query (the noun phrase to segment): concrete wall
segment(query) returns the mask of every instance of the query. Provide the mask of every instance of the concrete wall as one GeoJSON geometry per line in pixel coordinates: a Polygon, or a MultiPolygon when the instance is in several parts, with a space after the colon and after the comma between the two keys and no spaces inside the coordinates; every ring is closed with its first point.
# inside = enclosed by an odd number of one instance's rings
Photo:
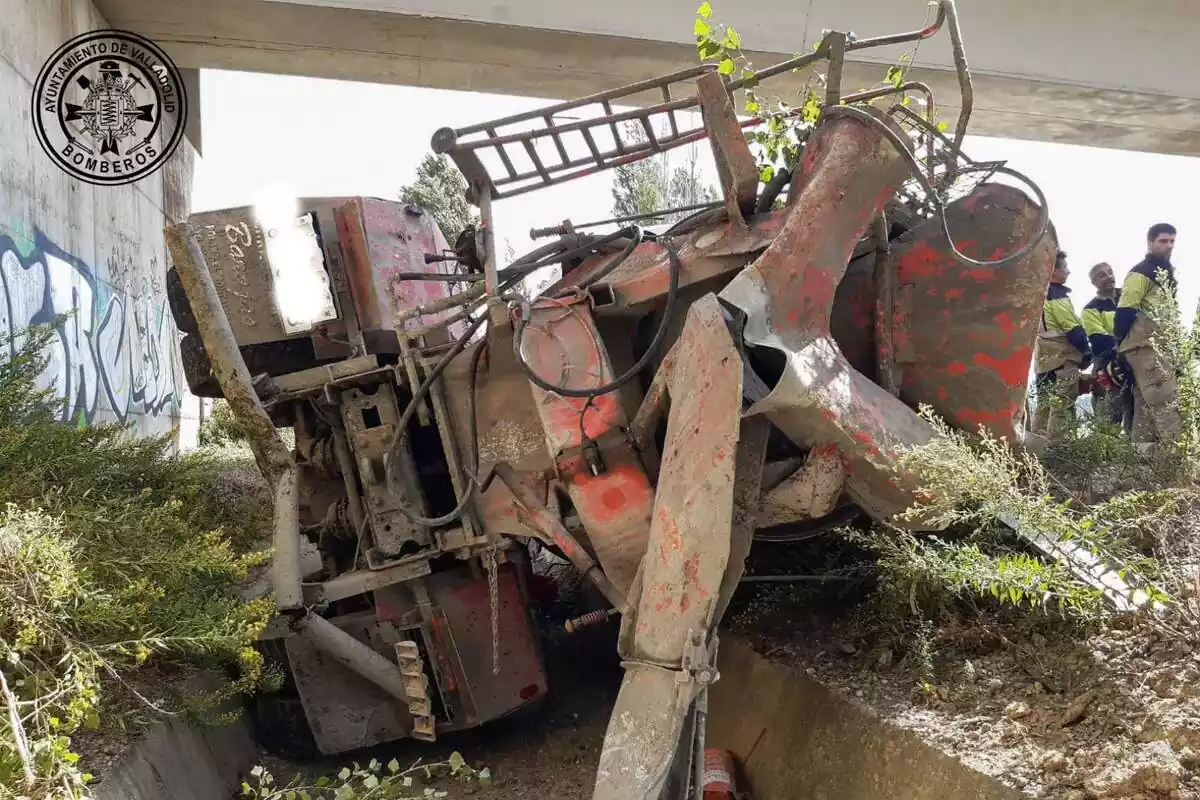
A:
{"type": "Polygon", "coordinates": [[[166,167],[133,185],[113,187],[91,186],[65,174],[46,157],[37,141],[30,114],[31,87],[45,59],[64,41],[87,30],[109,27],[90,0],[0,0],[0,183],[0,338],[64,312],[76,312],[60,329],[50,351],[51,363],[42,380],[66,400],[64,422],[129,421],[140,434],[175,432],[184,447],[195,441],[198,404],[188,392],[179,364],[178,335],[166,304],[164,283],[167,259],[161,232],[165,219],[180,219],[188,212],[194,150],[186,140],[166,167]]]}

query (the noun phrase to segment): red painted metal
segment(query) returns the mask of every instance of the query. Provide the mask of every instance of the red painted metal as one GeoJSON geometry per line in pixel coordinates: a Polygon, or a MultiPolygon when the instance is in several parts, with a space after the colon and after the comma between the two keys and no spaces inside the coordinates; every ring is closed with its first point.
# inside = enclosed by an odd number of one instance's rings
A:
{"type": "MultiPolygon", "coordinates": [[[[546,449],[556,461],[556,471],[586,529],[595,554],[614,585],[623,593],[628,592],[644,550],[655,492],[635,449],[622,431],[629,424],[617,391],[590,399],[563,397],[530,384],[545,434],[546,449]]],[[[544,299],[534,304],[522,343],[525,360],[538,375],[553,383],[578,389],[604,385],[614,378],[607,352],[584,295],[565,299],[544,299]]]]}
{"type": "MultiPolygon", "coordinates": [[[[1024,259],[996,270],[964,267],[953,258],[940,224],[933,219],[915,227],[893,245],[890,262],[899,286],[908,290],[899,295],[894,311],[894,337],[909,353],[900,366],[902,400],[914,408],[927,403],[954,426],[969,430],[982,426],[994,435],[1016,440],[1016,421],[1024,403],[1036,332],[1044,300],[1047,277],[1058,246],[1055,235],[1047,235],[1024,259]]],[[[1038,210],[1023,192],[1002,184],[985,184],[947,208],[947,221],[950,232],[964,232],[958,247],[971,258],[996,260],[1026,243],[1036,232],[1038,210]]]]}
{"type": "Polygon", "coordinates": [[[498,646],[500,673],[493,674],[492,632],[488,581],[465,569],[440,572],[428,578],[430,596],[444,623],[435,629],[436,646],[451,667],[451,674],[466,717],[455,724],[443,726],[446,730],[470,727],[505,715],[545,694],[547,685],[538,645],[533,633],[526,603],[514,564],[504,564],[498,569],[496,642],[498,646]]]}
{"type": "Polygon", "coordinates": [[[808,143],[795,180],[800,189],[780,233],[764,253],[722,291],[722,297],[748,314],[747,343],[774,352],[775,373],[761,374],[772,392],[748,411],[763,414],[800,446],[836,445],[845,459],[847,491],[857,504],[877,518],[888,518],[911,505],[914,480],[897,464],[896,448],[928,441],[931,431],[914,411],[851,365],[832,338],[831,321],[836,292],[857,244],[909,173],[900,155],[877,129],[854,119],[837,119],[822,126],[808,143]]]}
{"type": "MultiPolygon", "coordinates": [[[[395,278],[397,273],[449,274],[451,262],[424,263],[424,254],[446,251],[448,246],[432,216],[413,206],[375,198],[355,197],[336,211],[339,237],[346,256],[346,272],[351,288],[362,329],[412,330],[433,324],[452,316],[456,310],[452,309],[432,314],[422,318],[402,319],[403,311],[449,297],[452,285],[442,281],[424,281],[395,278]]],[[[450,338],[461,336],[467,324],[460,322],[449,327],[450,338]]]]}
{"type": "Polygon", "coordinates": [[[730,751],[714,748],[707,748],[704,753],[704,768],[701,788],[703,800],[734,800],[738,796],[734,758],[730,751]]]}

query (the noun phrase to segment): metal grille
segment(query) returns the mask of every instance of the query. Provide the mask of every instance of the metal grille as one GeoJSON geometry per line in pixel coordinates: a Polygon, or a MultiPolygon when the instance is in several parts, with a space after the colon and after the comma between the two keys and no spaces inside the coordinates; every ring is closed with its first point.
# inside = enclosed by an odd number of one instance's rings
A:
{"type": "MultiPolygon", "coordinates": [[[[1006,165],[1005,161],[976,162],[966,156],[960,148],[921,114],[907,106],[896,104],[888,112],[892,119],[905,131],[915,148],[914,153],[928,183],[936,191],[944,206],[969,194],[996,174],[997,169],[1006,165]]],[[[911,219],[929,219],[937,214],[936,206],[928,196],[919,179],[914,174],[898,189],[894,206],[911,219]]]]}
{"type": "Polygon", "coordinates": [[[432,145],[437,152],[449,153],[469,183],[488,187],[496,200],[589,175],[634,161],[704,138],[705,132],[698,113],[695,79],[716,66],[705,64],[618,89],[457,130],[443,129],[436,133],[432,145]],[[655,96],[661,99],[652,105],[636,106],[638,100],[655,96]]]}
{"type": "MultiPolygon", "coordinates": [[[[459,129],[441,128],[432,139],[433,151],[449,155],[472,187],[477,201],[503,199],[628,164],[707,137],[700,113],[695,79],[717,68],[710,62],[606,92],[459,129]]],[[[807,67],[821,60],[829,60],[827,101],[839,99],[843,57],[850,52],[902,44],[930,38],[949,22],[963,98],[959,129],[964,127],[971,103],[970,79],[961,51],[953,0],[939,0],[937,20],[920,30],[860,40],[837,33],[827,34],[815,51],[757,71],[752,78],[725,81],[729,93],[807,67]]],[[[743,128],[763,123],[760,119],[743,121],[743,128]]]]}

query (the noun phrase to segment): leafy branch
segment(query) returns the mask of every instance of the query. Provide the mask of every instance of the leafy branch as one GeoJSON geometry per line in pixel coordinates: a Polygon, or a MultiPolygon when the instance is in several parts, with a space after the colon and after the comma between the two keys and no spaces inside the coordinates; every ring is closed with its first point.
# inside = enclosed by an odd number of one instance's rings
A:
{"type": "Polygon", "coordinates": [[[427,798],[446,798],[449,793],[433,784],[446,779],[463,784],[489,784],[490,774],[487,768],[476,770],[467,765],[460,753],[454,752],[446,761],[423,764],[419,761],[404,770],[395,758],[385,766],[374,758],[364,767],[355,761],[350,767],[344,767],[332,778],[323,776],[312,781],[302,776],[295,777],[287,785],[277,785],[274,776],[261,765],[254,768],[249,775],[256,783],[242,782],[242,797],[251,800],[392,800],[423,800],[427,798]]]}
{"type": "MultiPolygon", "coordinates": [[[[766,95],[757,90],[759,84],[756,71],[743,50],[741,36],[733,27],[714,20],[712,3],[704,0],[697,9],[692,27],[700,62],[715,64],[718,73],[730,79],[745,82],[743,112],[765,123],[748,133],[747,137],[756,155],[761,182],[770,182],[778,169],[793,169],[804,145],[820,117],[823,106],[823,91],[827,84],[827,75],[815,70],[809,80],[792,103],[776,95],[766,95]]],[[[888,68],[881,85],[890,85],[898,90],[903,86],[908,69],[914,58],[918,41],[911,52],[900,56],[898,63],[888,68]]],[[[904,94],[900,101],[902,105],[909,106],[913,99],[904,94]]],[[[851,32],[847,40],[854,41],[856,37],[851,32]]],[[[813,44],[814,51],[821,46],[819,41],[813,44]]],[[[945,123],[939,123],[939,129],[945,130],[945,123]]]]}

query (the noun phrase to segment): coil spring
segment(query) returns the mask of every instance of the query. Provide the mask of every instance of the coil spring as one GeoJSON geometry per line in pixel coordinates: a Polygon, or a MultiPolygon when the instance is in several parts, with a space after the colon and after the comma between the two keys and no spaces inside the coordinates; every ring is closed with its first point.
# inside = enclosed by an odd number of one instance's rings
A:
{"type": "Polygon", "coordinates": [[[585,627],[603,622],[618,613],[616,609],[603,609],[586,613],[579,617],[567,620],[564,626],[566,632],[571,633],[585,627]]]}

